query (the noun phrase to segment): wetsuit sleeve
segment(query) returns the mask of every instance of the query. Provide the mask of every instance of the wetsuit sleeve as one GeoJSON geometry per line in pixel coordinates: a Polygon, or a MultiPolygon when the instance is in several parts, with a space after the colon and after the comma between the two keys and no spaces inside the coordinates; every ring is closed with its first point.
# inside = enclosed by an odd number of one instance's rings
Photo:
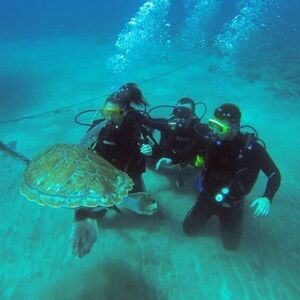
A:
{"type": "Polygon", "coordinates": [[[135,116],[138,122],[139,123],[147,127],[161,131],[164,131],[168,129],[168,120],[163,118],[153,118],[147,115],[143,114],[139,112],[135,112],[135,116]]]}
{"type": "Polygon", "coordinates": [[[267,197],[268,199],[272,200],[275,194],[279,188],[281,183],[281,176],[280,172],[278,168],[266,150],[261,145],[257,143],[256,152],[256,158],[259,162],[260,166],[260,168],[267,177],[268,178],[263,197],[267,197]]]}
{"type": "MultiPolygon", "coordinates": [[[[135,111],[135,117],[138,123],[148,128],[157,130],[161,132],[161,135],[165,135],[169,128],[168,120],[163,118],[153,118],[147,115],[141,113],[137,111],[135,111]]],[[[152,159],[157,159],[163,157],[165,154],[165,147],[157,143],[153,145],[153,153],[151,156],[152,159]]]]}

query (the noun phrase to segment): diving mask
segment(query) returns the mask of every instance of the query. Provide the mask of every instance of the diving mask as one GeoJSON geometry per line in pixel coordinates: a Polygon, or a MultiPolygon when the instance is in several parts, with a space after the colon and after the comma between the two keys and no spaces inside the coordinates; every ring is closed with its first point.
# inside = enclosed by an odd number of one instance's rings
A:
{"type": "Polygon", "coordinates": [[[102,108],[99,110],[101,114],[104,118],[109,118],[113,119],[119,116],[122,110],[121,109],[121,108],[108,109],[106,108],[102,108]]]}
{"type": "Polygon", "coordinates": [[[215,119],[209,119],[208,124],[209,128],[213,131],[218,133],[222,135],[224,135],[228,133],[230,129],[230,126],[219,121],[215,119]]]}
{"type": "Polygon", "coordinates": [[[181,129],[185,129],[190,127],[193,119],[191,116],[193,116],[190,109],[186,107],[182,106],[177,106],[179,107],[175,107],[173,111],[172,116],[169,120],[169,124],[172,130],[181,129]]]}
{"type": "Polygon", "coordinates": [[[191,114],[191,110],[189,108],[182,106],[178,106],[176,107],[175,107],[173,111],[173,115],[177,118],[187,119],[190,115],[191,114]]]}

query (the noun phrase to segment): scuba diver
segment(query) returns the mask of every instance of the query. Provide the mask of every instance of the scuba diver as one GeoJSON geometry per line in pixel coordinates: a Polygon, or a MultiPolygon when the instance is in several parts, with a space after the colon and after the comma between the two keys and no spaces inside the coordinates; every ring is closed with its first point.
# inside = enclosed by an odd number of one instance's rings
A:
{"type": "MultiPolygon", "coordinates": [[[[179,100],[174,108],[170,118],[160,122],[160,127],[158,129],[161,133],[159,144],[153,146],[153,153],[151,158],[159,159],[156,164],[156,171],[163,165],[171,165],[172,163],[169,157],[174,155],[174,153],[181,152],[197,138],[198,132],[200,129],[203,134],[208,132],[209,130],[207,126],[201,123],[201,121],[206,111],[206,105],[202,102],[198,102],[205,105],[205,111],[199,119],[195,113],[196,103],[191,98],[185,97],[179,100]]],[[[179,168],[178,176],[176,182],[177,186],[181,186],[185,184],[182,177],[182,169],[189,164],[198,167],[202,167],[196,152],[194,154],[189,157],[184,157],[183,159],[176,162],[179,168]]]]}
{"type": "MultiPolygon", "coordinates": [[[[145,156],[152,156],[152,147],[144,142],[143,135],[145,130],[141,123],[145,118],[142,113],[135,109],[133,105],[146,107],[147,103],[144,98],[140,89],[133,83],[127,83],[120,88],[117,92],[111,94],[106,100],[103,108],[99,109],[104,119],[95,120],[82,140],[80,144],[87,147],[98,154],[109,162],[114,166],[128,174],[133,180],[134,185],[131,193],[141,192],[145,191],[142,175],[145,171],[146,167],[145,162],[145,156]]],[[[98,208],[87,208],[81,207],[75,210],[74,224],[73,255],[81,257],[89,252],[94,242],[95,230],[91,220],[100,220],[105,214],[107,209],[102,207],[98,208]]],[[[119,212],[118,207],[112,207],[119,212]]]]}
{"type": "Polygon", "coordinates": [[[137,110],[133,106],[146,106],[148,105],[142,94],[141,90],[133,83],[127,83],[121,87],[118,91],[111,94],[106,100],[100,111],[103,118],[95,120],[92,124],[87,133],[81,141],[81,144],[83,144],[111,163],[115,167],[127,173],[134,180],[134,186],[132,192],[140,192],[144,191],[144,186],[141,175],[145,170],[145,156],[152,156],[152,147],[147,144],[145,135],[148,133],[142,123],[143,121],[150,125],[150,121],[137,110]]]}
{"type": "Polygon", "coordinates": [[[258,137],[253,134],[247,133],[242,133],[240,124],[241,114],[239,109],[236,105],[229,103],[218,106],[214,112],[214,118],[209,120],[208,124],[212,131],[212,134],[209,142],[200,136],[198,140],[191,144],[189,148],[182,152],[170,158],[173,163],[196,152],[197,147],[203,148],[205,146],[202,187],[199,194],[197,202],[188,213],[183,223],[183,230],[189,236],[198,234],[212,215],[217,215],[220,221],[222,239],[225,249],[234,250],[238,249],[242,234],[243,199],[252,189],[257,179],[259,172],[262,171],[267,177],[267,181],[264,193],[253,201],[251,206],[254,210],[255,217],[263,216],[267,216],[270,212],[272,200],[280,185],[281,177],[279,170],[269,155],[267,151],[260,143],[258,137]]]}

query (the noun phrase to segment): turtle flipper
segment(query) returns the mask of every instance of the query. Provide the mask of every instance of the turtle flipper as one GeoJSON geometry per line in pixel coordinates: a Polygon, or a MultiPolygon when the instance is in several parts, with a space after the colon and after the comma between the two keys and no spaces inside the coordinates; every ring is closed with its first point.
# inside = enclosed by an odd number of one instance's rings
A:
{"type": "Polygon", "coordinates": [[[97,229],[95,220],[93,220],[89,218],[80,221],[76,221],[73,226],[72,247],[72,251],[73,255],[78,257],[80,258],[89,253],[91,250],[94,244],[97,240],[97,229]]]}
{"type": "Polygon", "coordinates": [[[158,206],[157,207],[157,203],[153,198],[150,193],[144,192],[139,192],[137,193],[133,193],[124,198],[122,202],[118,204],[117,205],[118,208],[125,208],[134,212],[141,215],[150,215],[154,214],[157,210],[158,206]]]}

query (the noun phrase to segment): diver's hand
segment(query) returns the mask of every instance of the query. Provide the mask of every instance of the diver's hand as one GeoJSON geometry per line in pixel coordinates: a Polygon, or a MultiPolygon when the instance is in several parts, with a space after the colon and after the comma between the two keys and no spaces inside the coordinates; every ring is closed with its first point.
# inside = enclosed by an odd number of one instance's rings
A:
{"type": "Polygon", "coordinates": [[[269,199],[265,197],[260,197],[256,199],[255,199],[251,205],[252,208],[255,208],[254,213],[254,215],[255,217],[266,216],[268,215],[271,209],[271,203],[269,199]]]}
{"type": "Polygon", "coordinates": [[[141,148],[140,149],[140,153],[141,153],[146,156],[150,156],[154,153],[153,152],[152,146],[151,146],[148,144],[142,144],[141,148]]]}
{"type": "Polygon", "coordinates": [[[173,161],[172,163],[172,159],[164,157],[160,159],[159,159],[156,164],[156,170],[157,170],[161,167],[170,167],[168,166],[172,165],[173,161]]]}
{"type": "Polygon", "coordinates": [[[72,251],[73,255],[78,257],[80,258],[89,253],[97,239],[97,228],[95,220],[89,219],[91,218],[86,218],[86,219],[79,221],[74,222],[73,228],[72,245],[72,251]]]}

